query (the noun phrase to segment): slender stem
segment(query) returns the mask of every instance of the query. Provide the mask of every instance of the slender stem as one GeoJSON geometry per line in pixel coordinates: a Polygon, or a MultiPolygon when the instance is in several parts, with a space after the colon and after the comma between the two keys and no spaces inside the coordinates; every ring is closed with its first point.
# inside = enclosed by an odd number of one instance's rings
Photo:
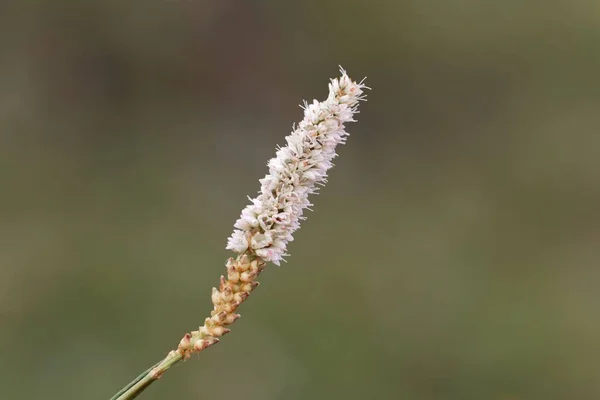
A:
{"type": "Polygon", "coordinates": [[[148,374],[153,368],[157,367],[160,363],[161,362],[158,362],[139,375],[133,380],[113,396],[110,400],[117,400],[120,396],[134,385],[148,374]]]}
{"type": "Polygon", "coordinates": [[[173,351],[167,357],[144,372],[137,377],[111,398],[111,400],[129,400],[135,398],[151,384],[162,376],[163,373],[171,367],[183,359],[181,353],[173,351]]]}

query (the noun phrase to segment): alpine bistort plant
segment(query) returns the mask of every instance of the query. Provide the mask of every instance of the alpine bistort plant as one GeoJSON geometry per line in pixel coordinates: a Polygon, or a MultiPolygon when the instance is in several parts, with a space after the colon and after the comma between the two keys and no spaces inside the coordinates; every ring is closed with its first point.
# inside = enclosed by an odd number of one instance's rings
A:
{"type": "Polygon", "coordinates": [[[242,212],[227,243],[227,248],[238,254],[235,258],[230,258],[226,264],[227,274],[221,277],[219,287],[212,290],[213,311],[198,330],[186,334],[181,340],[177,349],[170,352],[167,357],[143,373],[114,396],[111,400],[131,399],[136,396],[174,364],[219,342],[219,338],[230,331],[229,326],[241,316],[235,312],[258,285],[256,279],[268,262],[279,265],[286,255],[287,246],[293,239],[292,235],[300,226],[304,210],[310,207],[309,195],[317,192],[318,186],[326,184],[328,170],[333,166],[332,161],[336,156],[336,146],[344,142],[348,134],[345,130],[345,123],[354,121],[359,101],[365,100],[364,90],[366,85],[351,80],[342,68],[341,77],[330,81],[328,98],[321,102],[315,101],[311,104],[304,103],[304,118],[286,139],[286,145],[278,149],[275,157],[268,162],[269,173],[262,179],[260,192],[242,212]]]}

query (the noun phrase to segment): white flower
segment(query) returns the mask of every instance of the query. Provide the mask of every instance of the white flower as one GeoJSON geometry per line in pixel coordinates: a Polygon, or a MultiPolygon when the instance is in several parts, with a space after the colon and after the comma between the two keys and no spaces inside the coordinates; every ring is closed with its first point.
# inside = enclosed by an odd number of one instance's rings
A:
{"type": "Polygon", "coordinates": [[[364,100],[363,90],[366,86],[351,80],[341,68],[342,77],[330,81],[328,99],[322,102],[314,100],[312,104],[304,103],[304,118],[286,139],[287,145],[277,150],[276,157],[268,162],[269,173],[260,181],[261,189],[258,196],[242,211],[241,216],[234,225],[236,229],[228,240],[227,248],[238,253],[252,252],[265,261],[270,261],[278,265],[286,254],[287,243],[293,240],[292,234],[300,227],[304,209],[311,206],[307,195],[317,192],[317,185],[325,185],[327,172],[332,166],[332,160],[336,157],[335,148],[338,144],[344,143],[347,135],[344,129],[344,123],[354,121],[353,117],[357,110],[358,101],[364,100]]]}
{"type": "Polygon", "coordinates": [[[246,251],[248,247],[248,242],[245,231],[235,230],[228,240],[227,249],[230,249],[238,253],[242,253],[246,251]]]}
{"type": "Polygon", "coordinates": [[[265,231],[267,232],[263,234],[261,233],[254,234],[251,240],[251,247],[256,250],[268,247],[272,244],[273,244],[272,233],[269,231],[265,231]]]}

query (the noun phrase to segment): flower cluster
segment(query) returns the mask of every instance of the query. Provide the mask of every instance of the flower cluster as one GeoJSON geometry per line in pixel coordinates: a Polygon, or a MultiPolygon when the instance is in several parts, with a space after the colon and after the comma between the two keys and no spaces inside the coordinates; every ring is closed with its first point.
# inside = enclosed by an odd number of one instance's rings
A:
{"type": "Polygon", "coordinates": [[[198,330],[186,334],[180,342],[175,354],[186,360],[193,352],[199,352],[219,342],[219,338],[231,330],[227,327],[240,317],[235,311],[258,285],[256,279],[269,261],[278,265],[286,254],[287,243],[293,240],[292,233],[297,230],[304,210],[310,206],[308,195],[317,191],[317,185],[326,183],[327,172],[332,166],[336,146],[344,141],[347,134],[344,129],[344,123],[352,121],[359,101],[364,99],[363,92],[364,84],[352,81],[342,69],[342,76],[331,81],[327,100],[304,105],[304,118],[286,139],[287,145],[278,150],[275,157],[268,162],[269,172],[261,181],[261,191],[242,212],[241,216],[235,224],[236,229],[228,241],[227,248],[238,253],[237,257],[227,260],[227,276],[221,276],[219,288],[213,288],[212,297],[213,311],[198,330]]]}
{"type": "Polygon", "coordinates": [[[122,400],[134,398],[173,365],[219,342],[220,337],[230,332],[229,326],[241,316],[236,311],[259,284],[256,280],[269,261],[279,265],[286,253],[287,244],[293,240],[292,234],[299,228],[304,209],[311,206],[307,196],[318,191],[316,186],[325,184],[328,170],[333,166],[332,161],[336,156],[335,147],[346,140],[345,123],[353,121],[360,100],[364,100],[363,90],[366,86],[351,80],[341,68],[342,77],[330,81],[328,98],[322,102],[315,101],[311,104],[304,103],[304,118],[286,139],[286,146],[279,148],[275,157],[268,162],[269,173],[262,179],[260,192],[243,211],[236,223],[234,232],[228,240],[227,248],[239,254],[226,262],[227,274],[221,277],[218,288],[213,288],[211,297],[213,309],[210,315],[198,329],[185,334],[180,341],[176,350],[172,350],[165,358],[122,389],[112,399],[122,400]]]}
{"type": "Polygon", "coordinates": [[[332,161],[336,156],[335,148],[339,143],[344,143],[347,133],[344,129],[344,123],[354,121],[353,116],[357,111],[358,102],[364,99],[363,90],[366,86],[351,80],[342,68],[342,76],[337,79],[332,79],[329,85],[329,95],[327,100],[304,105],[304,118],[286,139],[287,145],[278,149],[276,156],[268,162],[269,173],[260,181],[261,189],[258,196],[242,211],[241,216],[234,225],[236,229],[228,240],[227,248],[240,254],[247,252],[258,257],[266,262],[272,262],[279,265],[286,253],[287,243],[293,240],[292,234],[300,227],[300,222],[303,218],[303,210],[311,206],[307,196],[317,191],[317,186],[326,183],[327,171],[333,166],[332,161]]]}

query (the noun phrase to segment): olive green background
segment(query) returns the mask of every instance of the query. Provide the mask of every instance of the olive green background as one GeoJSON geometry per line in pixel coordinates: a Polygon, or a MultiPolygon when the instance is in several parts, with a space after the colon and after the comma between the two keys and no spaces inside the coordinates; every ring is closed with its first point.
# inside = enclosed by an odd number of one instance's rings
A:
{"type": "Polygon", "coordinates": [[[338,64],[373,88],[330,175],[330,180],[289,249],[288,264],[266,269],[261,286],[241,308],[242,317],[220,344],[172,370],[140,397],[144,399],[249,399],[582,400],[600,398],[600,77],[600,7],[596,0],[526,1],[449,0],[361,1],[29,1],[1,3],[0,17],[0,399],[105,399],[175,346],[186,331],[196,329],[210,310],[210,293],[231,254],[224,249],[232,225],[266,171],[266,163],[303,112],[297,105],[304,99],[325,99],[327,79],[337,75],[338,64]]]}

